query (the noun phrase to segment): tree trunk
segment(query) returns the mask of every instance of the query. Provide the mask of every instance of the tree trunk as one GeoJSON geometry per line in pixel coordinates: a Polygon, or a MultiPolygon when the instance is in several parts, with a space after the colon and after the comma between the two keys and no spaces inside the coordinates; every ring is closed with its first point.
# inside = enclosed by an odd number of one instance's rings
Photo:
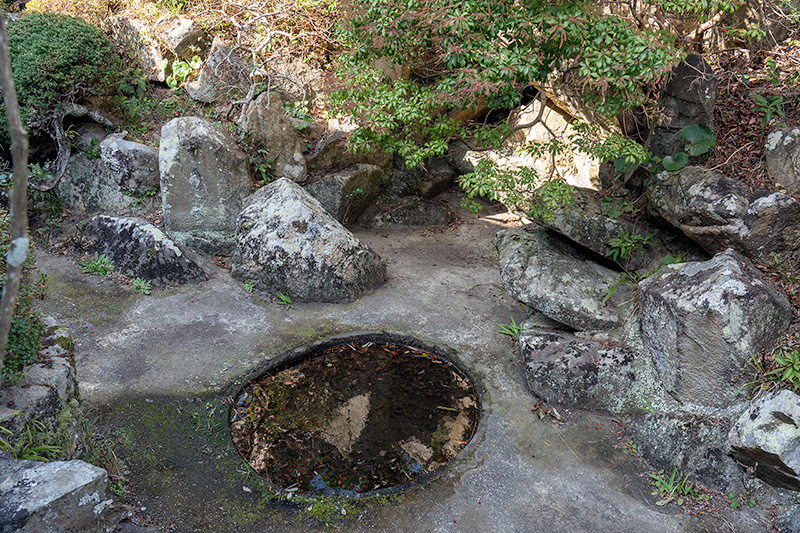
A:
{"type": "Polygon", "coordinates": [[[4,12],[0,9],[0,81],[12,144],[13,183],[9,203],[10,229],[11,244],[6,257],[6,277],[0,302],[0,370],[2,368],[19,288],[23,265],[27,257],[29,246],[27,231],[28,220],[27,213],[27,181],[28,141],[27,133],[22,124],[16,92],[11,69],[8,36],[4,12]]]}

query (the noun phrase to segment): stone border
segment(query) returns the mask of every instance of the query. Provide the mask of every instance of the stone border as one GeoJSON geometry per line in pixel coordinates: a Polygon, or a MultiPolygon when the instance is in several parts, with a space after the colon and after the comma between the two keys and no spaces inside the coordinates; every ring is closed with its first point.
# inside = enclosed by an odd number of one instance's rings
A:
{"type": "MultiPolygon", "coordinates": [[[[344,344],[374,342],[406,345],[429,353],[447,361],[464,377],[471,383],[477,400],[478,422],[468,443],[458,454],[445,464],[425,474],[405,483],[354,495],[341,495],[333,497],[344,500],[355,500],[395,494],[421,485],[442,475],[461,459],[470,455],[482,440],[486,430],[488,412],[482,407],[487,395],[486,389],[462,363],[458,357],[456,351],[444,345],[431,344],[404,333],[388,331],[367,331],[334,335],[308,345],[291,350],[260,364],[245,376],[227,386],[222,394],[236,399],[240,395],[249,383],[256,380],[268,372],[291,367],[323,350],[344,344]]],[[[230,438],[229,446],[233,448],[237,456],[241,456],[230,438]]],[[[229,420],[234,405],[230,405],[228,413],[229,420]]]]}

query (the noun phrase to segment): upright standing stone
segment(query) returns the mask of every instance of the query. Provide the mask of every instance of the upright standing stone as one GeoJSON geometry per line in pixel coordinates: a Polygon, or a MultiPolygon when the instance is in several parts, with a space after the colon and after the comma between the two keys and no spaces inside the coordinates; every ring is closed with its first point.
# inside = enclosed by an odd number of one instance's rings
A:
{"type": "Polygon", "coordinates": [[[235,243],[236,218],[242,206],[242,201],[252,190],[247,157],[221,129],[198,117],[183,117],[174,119],[163,126],[159,150],[159,164],[161,175],[162,206],[165,228],[177,243],[208,253],[227,254],[233,250],[235,243]]]}
{"type": "Polygon", "coordinates": [[[639,284],[640,306],[643,340],[655,359],[663,385],[677,400],[702,411],[703,407],[717,409],[729,407],[740,398],[744,385],[752,379],[749,374],[749,361],[763,350],[772,347],[790,324],[791,306],[786,297],[761,281],[759,273],[747,259],[729,249],[708,261],[667,266],[639,284]]]}

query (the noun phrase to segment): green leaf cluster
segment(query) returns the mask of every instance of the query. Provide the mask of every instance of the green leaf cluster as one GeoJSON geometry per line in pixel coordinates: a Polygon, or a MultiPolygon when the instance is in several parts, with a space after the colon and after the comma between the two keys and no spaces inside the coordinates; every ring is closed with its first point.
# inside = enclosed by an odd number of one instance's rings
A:
{"type": "Polygon", "coordinates": [[[776,353],[774,357],[776,365],[775,369],[765,375],[777,383],[786,382],[795,393],[800,387],[800,351],[781,348],[776,353]]]}
{"type": "Polygon", "coordinates": [[[360,126],[351,141],[361,149],[374,144],[391,153],[399,153],[414,165],[445,150],[448,141],[458,137],[489,142],[485,146],[496,146],[508,130],[502,126],[475,128],[454,118],[461,111],[471,109],[507,110],[519,105],[524,87],[544,83],[554,71],[565,66],[578,70],[585,100],[609,118],[622,109],[639,105],[652,95],[684,53],[669,34],[642,29],[622,19],[602,14],[593,2],[577,0],[559,2],[498,0],[353,0],[348,16],[341,26],[339,38],[353,51],[340,57],[337,74],[340,86],[333,99],[333,111],[350,117],[360,126]]]}
{"type": "MultiPolygon", "coordinates": [[[[32,133],[46,127],[50,116],[58,103],[76,101],[83,96],[105,94],[117,87],[117,82],[123,69],[123,63],[113,44],[102,31],[79,18],[53,13],[29,13],[9,25],[9,48],[13,73],[23,120],[32,133]]],[[[4,136],[8,135],[4,107],[2,117],[4,136]]]]}
{"type": "Polygon", "coordinates": [[[657,229],[645,236],[628,232],[623,232],[619,237],[609,239],[607,243],[610,249],[605,255],[616,262],[626,259],[634,250],[647,246],[653,246],[657,243],[652,239],[659,233],[657,229]]]}
{"type": "Polygon", "coordinates": [[[707,125],[691,125],[683,128],[679,133],[687,142],[684,148],[686,152],[679,152],[673,156],[665,156],[662,161],[662,164],[667,171],[675,171],[680,169],[687,165],[689,161],[689,155],[694,157],[706,154],[716,141],[716,134],[707,125]]]}
{"type": "Polygon", "coordinates": [[[761,122],[762,127],[766,127],[774,118],[779,117],[785,118],[786,116],[783,107],[786,103],[781,95],[774,95],[767,97],[759,94],[754,96],[754,100],[758,110],[763,114],[761,122]]]}
{"type": "Polygon", "coordinates": [[[469,199],[484,197],[493,201],[502,201],[505,205],[523,210],[532,218],[538,220],[550,221],[554,219],[556,210],[569,206],[575,199],[575,189],[562,178],[542,179],[533,168],[525,167],[514,169],[502,169],[492,160],[486,159],[480,161],[473,172],[461,176],[459,183],[469,199]]]}
{"type": "Polygon", "coordinates": [[[682,476],[678,471],[677,467],[674,467],[672,473],[668,475],[662,469],[657,473],[650,473],[651,483],[654,487],[653,495],[660,498],[655,505],[663,506],[674,500],[680,506],[687,500],[699,500],[705,498],[700,493],[696,485],[688,480],[689,474],[682,476]]]}

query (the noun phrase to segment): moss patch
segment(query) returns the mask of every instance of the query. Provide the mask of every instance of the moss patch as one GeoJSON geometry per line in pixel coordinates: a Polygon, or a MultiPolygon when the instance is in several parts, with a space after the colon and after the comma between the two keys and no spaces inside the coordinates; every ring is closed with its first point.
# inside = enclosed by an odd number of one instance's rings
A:
{"type": "MultiPolygon", "coordinates": [[[[228,408],[219,394],[191,398],[159,397],[126,399],[92,414],[97,417],[97,432],[115,441],[114,452],[126,464],[128,487],[126,501],[146,510],[139,518],[149,523],[181,531],[239,532],[243,530],[280,532],[321,527],[332,519],[320,511],[332,505],[330,498],[318,507],[321,498],[287,498],[254,473],[235,451],[231,443],[227,421],[228,408]]],[[[356,516],[355,507],[348,507],[345,517],[339,512],[336,521],[347,521],[356,516]]],[[[364,507],[369,502],[357,502],[356,507],[364,507]]]]}

